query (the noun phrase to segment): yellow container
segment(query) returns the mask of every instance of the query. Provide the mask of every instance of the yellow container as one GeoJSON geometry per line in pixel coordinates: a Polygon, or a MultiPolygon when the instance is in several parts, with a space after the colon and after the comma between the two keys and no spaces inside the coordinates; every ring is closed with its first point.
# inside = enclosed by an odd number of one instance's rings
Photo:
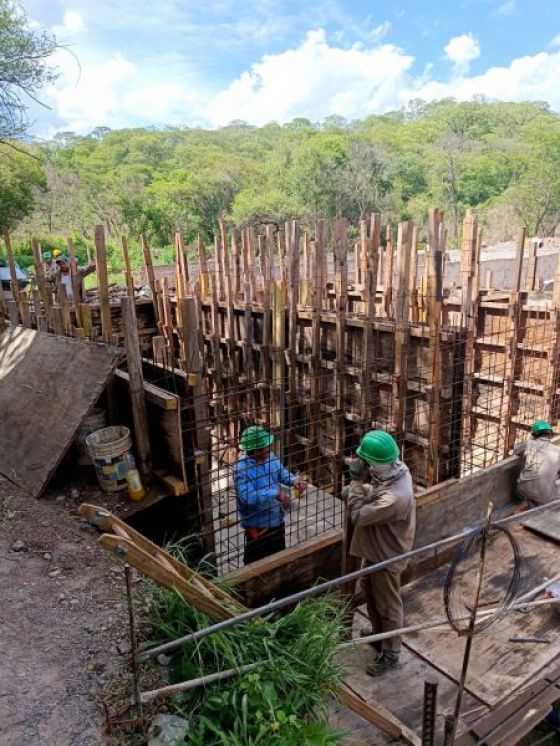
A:
{"type": "Polygon", "coordinates": [[[127,470],[126,479],[129,497],[134,501],[140,501],[147,495],[142,484],[138,470],[134,468],[127,470]]]}

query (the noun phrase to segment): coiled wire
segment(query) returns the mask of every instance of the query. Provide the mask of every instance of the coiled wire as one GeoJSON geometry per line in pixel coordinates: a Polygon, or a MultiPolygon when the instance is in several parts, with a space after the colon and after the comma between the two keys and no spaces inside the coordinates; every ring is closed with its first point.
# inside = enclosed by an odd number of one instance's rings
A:
{"type": "Polygon", "coordinates": [[[464,601],[463,593],[459,590],[458,571],[476,554],[480,557],[481,542],[487,540],[485,569],[491,561],[490,551],[490,539],[503,534],[507,539],[512,554],[513,566],[511,576],[501,606],[496,609],[495,613],[487,616],[476,622],[473,628],[473,633],[477,634],[491,626],[503,615],[503,611],[511,605],[517,595],[521,580],[521,565],[522,557],[518,542],[510,531],[505,527],[495,524],[486,525],[486,523],[472,531],[467,535],[454,554],[447,574],[444,586],[444,608],[449,623],[455,631],[462,635],[468,631],[469,625],[469,620],[460,621],[460,618],[465,616],[464,601]],[[459,608],[459,597],[463,608],[459,608]]]}

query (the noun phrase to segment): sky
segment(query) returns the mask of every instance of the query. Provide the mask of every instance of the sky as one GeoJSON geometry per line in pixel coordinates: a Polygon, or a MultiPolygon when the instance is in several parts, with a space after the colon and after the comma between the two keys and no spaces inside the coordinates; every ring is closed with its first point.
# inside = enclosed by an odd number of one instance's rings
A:
{"type": "Polygon", "coordinates": [[[118,0],[22,0],[31,27],[52,31],[61,45],[51,61],[60,75],[42,94],[42,100],[49,108],[32,108],[33,130],[38,137],[48,137],[59,131],[90,132],[94,127],[197,126],[216,128],[236,119],[257,125],[306,117],[315,123],[332,114],[355,119],[396,109],[413,99],[433,100],[445,97],[468,100],[481,95],[493,100],[520,101],[547,101],[554,110],[560,110],[560,1],[552,0],[340,0],[118,0]]]}

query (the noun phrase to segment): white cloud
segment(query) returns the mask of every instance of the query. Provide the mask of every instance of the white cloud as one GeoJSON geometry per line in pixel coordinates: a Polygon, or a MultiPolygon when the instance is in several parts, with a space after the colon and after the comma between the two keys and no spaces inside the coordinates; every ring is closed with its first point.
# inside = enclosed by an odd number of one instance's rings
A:
{"type": "Polygon", "coordinates": [[[74,33],[81,32],[84,28],[84,22],[81,14],[74,10],[68,9],[65,13],[63,19],[63,26],[65,30],[74,33]]]}
{"type": "Polygon", "coordinates": [[[397,91],[405,84],[406,74],[413,62],[413,58],[391,44],[377,45],[367,50],[357,45],[347,49],[328,45],[324,29],[309,31],[300,47],[275,55],[266,55],[215,97],[208,107],[208,114],[213,124],[220,125],[239,118],[261,125],[271,120],[286,121],[298,116],[307,117],[314,121],[332,113],[355,117],[390,108],[397,100],[397,91]]]}
{"type": "Polygon", "coordinates": [[[83,61],[81,71],[72,56],[62,50],[56,53],[62,76],[49,89],[54,111],[58,116],[58,129],[67,128],[84,133],[101,124],[112,127],[161,125],[165,124],[219,126],[237,118],[256,125],[274,120],[282,123],[300,116],[317,121],[332,113],[356,119],[398,108],[413,99],[435,100],[446,97],[467,101],[480,94],[495,100],[521,101],[534,100],[548,101],[552,108],[560,111],[560,48],[513,59],[510,65],[490,68],[477,75],[468,74],[468,64],[481,53],[477,41],[468,34],[450,40],[444,52],[454,68],[447,78],[436,78],[438,68],[429,63],[416,73],[413,68],[414,58],[396,46],[375,41],[368,45],[363,41],[350,47],[328,40],[323,29],[308,32],[300,45],[277,54],[266,55],[220,90],[214,91],[200,79],[172,76],[178,64],[169,62],[152,70],[116,53],[104,61],[91,57],[83,61]]]}
{"type": "Polygon", "coordinates": [[[468,71],[471,62],[480,56],[480,47],[477,40],[470,33],[452,37],[449,41],[444,50],[448,59],[454,66],[454,72],[458,75],[463,75],[468,71]]]}
{"type": "Polygon", "coordinates": [[[499,5],[495,12],[495,15],[506,17],[513,16],[516,12],[516,0],[506,0],[500,5],[499,5]]]}
{"type": "Polygon", "coordinates": [[[549,48],[555,48],[560,47],[560,33],[553,37],[553,38],[549,44],[549,48]]]}

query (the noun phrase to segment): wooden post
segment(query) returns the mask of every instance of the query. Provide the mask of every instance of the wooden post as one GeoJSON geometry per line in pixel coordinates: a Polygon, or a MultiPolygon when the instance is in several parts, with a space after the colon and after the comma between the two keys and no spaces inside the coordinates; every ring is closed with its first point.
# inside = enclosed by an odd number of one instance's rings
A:
{"type": "Polygon", "coordinates": [[[363,431],[370,429],[372,418],[373,387],[372,380],[373,350],[373,318],[376,312],[376,301],[377,279],[379,260],[380,236],[380,221],[381,217],[379,213],[372,213],[370,224],[370,235],[366,245],[367,257],[363,294],[364,300],[364,313],[366,322],[363,331],[362,358],[360,420],[363,431]]]}
{"type": "Polygon", "coordinates": [[[279,258],[279,276],[280,282],[286,283],[286,236],[284,231],[278,230],[276,237],[277,241],[277,245],[279,258]]]}
{"type": "Polygon", "coordinates": [[[479,275],[478,271],[480,242],[477,218],[469,209],[463,222],[463,238],[461,262],[461,324],[466,333],[464,390],[463,426],[462,438],[465,444],[472,444],[473,428],[473,414],[475,387],[474,381],[475,367],[475,339],[477,331],[477,317],[479,304],[477,279],[479,275]]]}
{"type": "Polygon", "coordinates": [[[393,287],[393,255],[392,232],[391,226],[388,224],[386,231],[386,243],[385,256],[384,279],[383,308],[386,318],[393,318],[393,308],[392,303],[393,287]]]}
{"type": "Polygon", "coordinates": [[[175,232],[175,248],[177,271],[176,288],[177,298],[184,298],[189,292],[189,276],[188,265],[186,259],[186,252],[183,237],[180,232],[175,232]]]}
{"type": "Polygon", "coordinates": [[[309,290],[311,259],[312,250],[311,249],[309,233],[306,231],[303,236],[303,280],[301,284],[301,294],[300,301],[301,305],[306,306],[309,304],[309,290]]]}
{"type": "Polygon", "coordinates": [[[410,268],[410,281],[409,286],[410,296],[411,318],[412,323],[418,323],[419,319],[418,298],[418,282],[417,277],[418,269],[418,227],[413,224],[412,235],[412,248],[410,268]]]}
{"type": "Polygon", "coordinates": [[[31,328],[31,311],[27,292],[23,291],[20,294],[20,310],[22,321],[22,325],[27,328],[31,328]]]}
{"type": "Polygon", "coordinates": [[[508,307],[508,315],[510,326],[506,350],[506,359],[504,373],[504,382],[500,410],[500,427],[501,451],[503,457],[508,457],[515,442],[516,428],[513,418],[518,411],[519,396],[516,381],[520,374],[519,367],[523,360],[518,350],[526,331],[526,325],[522,323],[524,294],[520,291],[526,235],[525,229],[521,229],[518,235],[516,253],[514,281],[514,289],[510,296],[510,301],[508,307]]]}
{"type": "Polygon", "coordinates": [[[198,235],[197,240],[199,264],[199,271],[200,291],[202,298],[207,298],[209,294],[209,284],[206,251],[204,241],[200,233],[198,235]]]}
{"type": "Polygon", "coordinates": [[[69,258],[69,264],[71,277],[73,296],[73,305],[76,311],[77,326],[81,326],[79,315],[79,304],[82,302],[81,291],[82,284],[78,272],[77,262],[72,238],[69,236],[67,239],[67,246],[69,258]]]}
{"type": "Polygon", "coordinates": [[[109,298],[106,253],[105,236],[104,226],[98,224],[95,228],[94,238],[95,242],[96,268],[98,285],[98,292],[101,316],[102,332],[102,338],[105,343],[110,343],[112,334],[112,325],[109,298]]]}
{"type": "Polygon", "coordinates": [[[536,284],[537,258],[538,240],[532,239],[529,244],[528,260],[526,273],[525,286],[525,290],[531,292],[535,290],[536,284]]]}
{"type": "Polygon", "coordinates": [[[34,258],[37,285],[39,290],[44,307],[44,313],[48,321],[49,309],[52,305],[52,294],[50,288],[47,283],[39,244],[36,238],[32,237],[31,242],[34,258]]]}
{"type": "Polygon", "coordinates": [[[279,281],[272,281],[272,314],[273,318],[272,331],[272,341],[271,356],[273,361],[272,366],[271,393],[271,426],[276,435],[281,457],[283,460],[285,453],[285,420],[284,405],[285,375],[285,338],[286,284],[279,281]]]}
{"type": "Polygon", "coordinates": [[[427,267],[427,319],[429,326],[429,346],[427,380],[427,403],[429,423],[427,474],[427,485],[431,486],[437,483],[439,478],[440,459],[441,413],[440,408],[441,382],[441,366],[440,331],[442,299],[442,255],[440,244],[442,213],[437,209],[431,209],[429,216],[428,230],[429,238],[429,263],[427,267]]]}
{"type": "Polygon", "coordinates": [[[365,285],[368,268],[368,221],[361,217],[360,222],[359,260],[359,267],[356,263],[356,284],[365,285]]]}
{"type": "Polygon", "coordinates": [[[295,415],[298,395],[297,386],[297,364],[296,360],[298,325],[298,311],[300,280],[300,252],[298,226],[296,221],[292,220],[285,223],[285,234],[287,242],[289,297],[289,319],[288,362],[289,366],[288,399],[287,411],[288,415],[288,425],[286,439],[287,454],[292,457],[294,441],[295,415]]]}
{"type": "Polygon", "coordinates": [[[152,292],[152,296],[155,319],[158,324],[162,323],[160,317],[159,312],[158,295],[153,266],[153,262],[150,247],[146,235],[142,234],[141,239],[144,262],[149,284],[152,292]]]}
{"type": "Polygon", "coordinates": [[[315,226],[314,259],[314,282],[312,290],[312,337],[309,419],[309,438],[310,442],[306,454],[306,461],[310,468],[312,484],[317,484],[318,480],[320,455],[319,444],[319,438],[321,426],[320,395],[321,387],[320,383],[321,369],[321,322],[322,300],[326,287],[324,275],[324,258],[326,243],[326,224],[324,220],[318,219],[315,226]]]}
{"type": "Polygon", "coordinates": [[[232,244],[232,250],[233,270],[232,283],[233,303],[239,299],[240,291],[241,262],[240,249],[240,241],[239,230],[232,228],[231,238],[232,244]]]}
{"type": "Polygon", "coordinates": [[[4,234],[4,238],[8,262],[11,281],[10,284],[13,298],[21,315],[20,293],[16,270],[15,263],[10,234],[7,230],[4,234]]]}
{"type": "Polygon", "coordinates": [[[133,300],[135,296],[134,291],[134,282],[130,262],[127,240],[125,236],[121,236],[121,245],[126,284],[128,296],[133,300]]]}
{"type": "Polygon", "coordinates": [[[344,460],[345,440],[345,424],[346,344],[346,320],[348,279],[347,264],[348,247],[347,242],[347,221],[343,218],[335,220],[334,231],[334,256],[335,278],[336,312],[336,357],[335,380],[335,458],[333,480],[334,493],[339,495],[342,488],[342,476],[344,460]]]}
{"type": "Polygon", "coordinates": [[[397,242],[397,292],[395,302],[395,356],[393,394],[396,405],[396,412],[394,423],[397,442],[404,453],[406,434],[406,420],[408,385],[407,374],[407,363],[409,336],[410,280],[410,272],[412,248],[412,237],[413,227],[411,222],[407,221],[399,224],[397,242]]]}
{"type": "Polygon", "coordinates": [[[203,360],[202,351],[200,347],[198,331],[200,327],[200,320],[197,307],[197,301],[193,296],[180,300],[182,307],[181,317],[185,326],[184,335],[188,342],[187,358],[188,364],[187,373],[196,375],[196,382],[192,387],[193,410],[196,430],[196,442],[200,458],[195,459],[198,469],[198,477],[197,484],[202,533],[205,541],[207,554],[215,555],[215,542],[213,520],[212,491],[210,480],[211,447],[210,442],[209,424],[210,420],[208,402],[204,392],[203,381],[203,360]]]}
{"type": "Polygon", "coordinates": [[[144,383],[140,351],[134,299],[127,297],[121,297],[121,303],[122,323],[130,387],[130,391],[135,437],[140,472],[145,482],[150,482],[152,471],[152,459],[147,416],[144,393],[144,383]]]}
{"type": "Polygon", "coordinates": [[[218,301],[222,300],[225,296],[223,261],[223,251],[221,239],[219,235],[214,236],[214,260],[216,281],[217,299],[218,301]]]}
{"type": "Polygon", "coordinates": [[[250,269],[249,274],[249,280],[252,300],[255,301],[257,296],[256,269],[257,271],[256,262],[256,256],[255,249],[256,241],[254,231],[252,227],[249,227],[246,232],[247,239],[247,257],[248,265],[250,269]]]}

